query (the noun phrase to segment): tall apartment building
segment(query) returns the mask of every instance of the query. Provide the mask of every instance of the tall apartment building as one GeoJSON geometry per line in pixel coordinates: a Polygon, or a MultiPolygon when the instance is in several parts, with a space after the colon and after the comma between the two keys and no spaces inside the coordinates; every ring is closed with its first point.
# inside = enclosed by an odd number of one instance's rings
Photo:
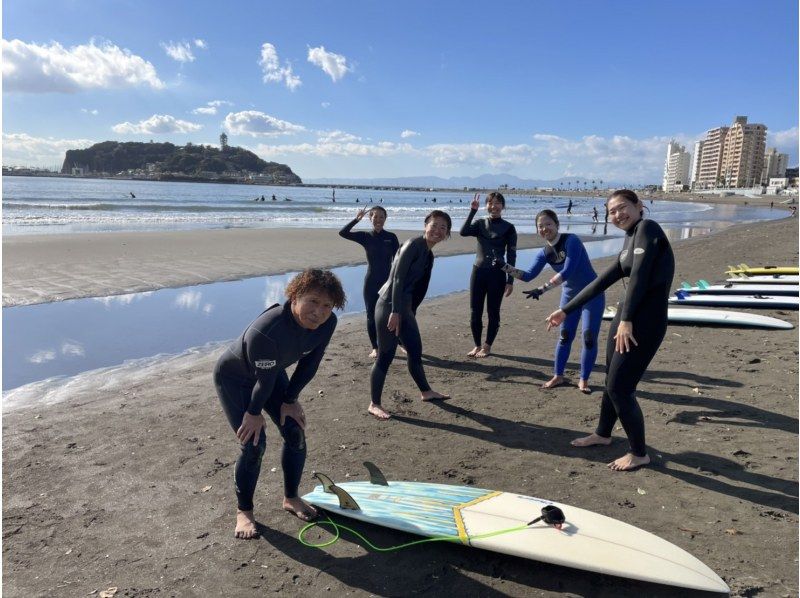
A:
{"type": "Polygon", "coordinates": [[[706,138],[702,143],[702,150],[700,158],[698,159],[699,165],[696,179],[694,184],[694,188],[699,189],[708,189],[720,186],[722,182],[721,177],[722,161],[724,145],[730,127],[718,127],[707,132],[706,138]]]}
{"type": "Polygon", "coordinates": [[[770,148],[766,153],[764,159],[764,164],[760,181],[762,185],[768,185],[771,178],[782,178],[786,176],[786,170],[788,166],[789,154],[778,153],[777,148],[770,148]]]}
{"type": "Polygon", "coordinates": [[[731,127],[719,127],[708,131],[702,143],[702,149],[697,168],[693,188],[704,189],[721,187],[732,188],[748,188],[760,183],[764,162],[764,152],[766,141],[766,126],[762,124],[747,124],[747,116],[736,116],[731,127]]]}
{"type": "Polygon", "coordinates": [[[668,145],[663,178],[662,189],[666,192],[681,191],[684,185],[689,185],[689,174],[691,155],[685,151],[685,147],[680,145],[672,139],[668,145]]]}
{"type": "Polygon", "coordinates": [[[722,165],[722,172],[725,188],[748,188],[760,184],[764,161],[766,141],[766,126],[762,124],[748,124],[746,116],[737,116],[727,135],[724,147],[722,165]]]}
{"type": "Polygon", "coordinates": [[[700,159],[701,159],[704,141],[700,140],[695,143],[694,152],[692,158],[692,164],[690,174],[691,188],[695,188],[695,185],[699,177],[700,159]]]}

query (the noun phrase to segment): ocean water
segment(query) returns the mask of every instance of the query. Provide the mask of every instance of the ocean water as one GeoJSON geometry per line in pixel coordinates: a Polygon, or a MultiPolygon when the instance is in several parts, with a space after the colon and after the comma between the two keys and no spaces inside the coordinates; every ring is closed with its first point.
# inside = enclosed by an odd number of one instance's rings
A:
{"type": "MultiPolygon", "coordinates": [[[[354,217],[359,208],[382,204],[389,212],[388,229],[419,229],[426,214],[433,208],[443,209],[452,216],[455,228],[468,215],[472,193],[434,191],[422,192],[336,189],[334,203],[332,188],[279,187],[248,185],[8,176],[2,179],[3,235],[128,231],[153,231],[243,227],[254,228],[289,227],[339,228],[354,217]],[[266,201],[253,201],[263,195],[266,201]]],[[[765,219],[776,216],[765,209],[659,201],[649,206],[652,218],[667,226],[695,226],[714,227],[724,223],[765,219]]],[[[564,215],[569,198],[554,196],[523,196],[507,193],[504,217],[514,223],[520,232],[534,232],[533,218],[540,209],[552,208],[564,215]]],[[[561,223],[571,232],[590,232],[592,207],[597,207],[602,225],[604,211],[602,198],[574,198],[573,216],[561,223]]]]}

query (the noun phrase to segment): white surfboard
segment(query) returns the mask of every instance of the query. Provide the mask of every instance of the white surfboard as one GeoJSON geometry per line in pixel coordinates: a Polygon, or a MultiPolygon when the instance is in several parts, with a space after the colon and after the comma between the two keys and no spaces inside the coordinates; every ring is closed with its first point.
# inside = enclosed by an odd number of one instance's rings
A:
{"type": "Polygon", "coordinates": [[[344,490],[352,501],[349,506],[341,506],[339,497],[319,486],[302,498],[309,503],[342,516],[423,536],[441,538],[446,541],[563,566],[650,582],[713,592],[730,592],[727,584],[701,561],[672,543],[630,524],[580,508],[535,497],[471,487],[415,482],[384,481],[385,485],[369,482],[348,482],[332,486],[331,491],[344,490]],[[560,529],[544,521],[533,522],[547,506],[557,507],[563,513],[564,521],[560,529]]]}
{"type": "Polygon", "coordinates": [[[726,284],[700,284],[696,286],[690,286],[686,283],[677,291],[685,291],[692,294],[742,295],[796,296],[800,296],[800,286],[789,284],[738,284],[728,283],[726,284]]]}
{"type": "MultiPolygon", "coordinates": [[[[750,313],[712,309],[668,307],[668,323],[709,324],[760,328],[781,329],[790,329],[794,328],[793,324],[777,318],[750,313]]],[[[603,318],[609,320],[615,318],[617,306],[609,306],[604,311],[603,318]]]]}
{"type": "Polygon", "coordinates": [[[741,275],[726,279],[726,283],[743,284],[800,284],[800,275],[755,275],[751,276],[741,275]]]}
{"type": "Polygon", "coordinates": [[[674,297],[669,298],[669,302],[674,304],[699,306],[738,307],[774,309],[792,309],[797,310],[800,305],[800,297],[780,297],[755,295],[751,296],[729,295],[701,295],[685,294],[679,290],[674,297]]]}

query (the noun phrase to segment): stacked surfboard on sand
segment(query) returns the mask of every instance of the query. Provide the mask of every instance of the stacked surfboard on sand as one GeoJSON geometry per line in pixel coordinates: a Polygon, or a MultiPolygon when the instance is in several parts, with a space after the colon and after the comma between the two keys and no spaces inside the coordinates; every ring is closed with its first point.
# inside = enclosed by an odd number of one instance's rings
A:
{"type": "Polygon", "coordinates": [[[744,264],[734,267],[729,267],[728,273],[733,275],[723,283],[713,284],[701,279],[694,285],[684,283],[669,300],[671,304],[683,307],[670,307],[668,314],[669,321],[703,324],[711,324],[782,329],[792,329],[793,325],[780,319],[743,312],[735,312],[712,309],[693,309],[698,306],[713,307],[734,307],[768,309],[788,309],[797,310],[800,305],[800,286],[798,286],[798,268],[793,266],[772,266],[750,267],[744,264]]]}

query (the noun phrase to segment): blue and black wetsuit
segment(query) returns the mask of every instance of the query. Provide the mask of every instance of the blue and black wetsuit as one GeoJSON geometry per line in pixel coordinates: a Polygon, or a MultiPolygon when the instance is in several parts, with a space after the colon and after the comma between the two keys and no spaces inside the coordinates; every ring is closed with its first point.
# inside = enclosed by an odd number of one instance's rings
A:
{"type": "Polygon", "coordinates": [[[675,267],[673,252],[664,232],[655,221],[641,219],[626,234],[624,245],[617,261],[562,308],[568,314],[577,309],[615,282],[626,276],[630,277],[624,300],[620,305],[609,331],[606,352],[607,376],[596,434],[603,437],[610,437],[617,419],[621,422],[630,442],[632,454],[642,457],[646,455],[644,419],[635,395],[637,385],[664,338],[667,325],[667,308],[675,267]],[[615,351],[615,338],[620,321],[631,321],[633,328],[633,335],[638,343],[625,353],[615,351]]]}
{"type": "MultiPolygon", "coordinates": [[[[537,253],[530,269],[522,275],[521,280],[528,282],[536,277],[546,265],[550,265],[554,271],[560,274],[563,282],[560,306],[563,310],[565,305],[597,277],[583,243],[574,234],[562,233],[553,245],[548,244],[537,253]]],[[[605,294],[601,292],[584,304],[582,310],[576,310],[570,313],[560,327],[560,338],[555,351],[554,375],[563,376],[566,365],[576,333],[579,321],[582,321],[582,329],[583,345],[580,364],[580,376],[582,380],[588,380],[595,362],[598,350],[597,340],[605,304],[605,294]]]]}
{"type": "Polygon", "coordinates": [[[363,286],[363,294],[366,310],[368,335],[373,349],[377,349],[377,341],[375,321],[375,307],[378,296],[378,292],[388,278],[393,258],[399,248],[399,242],[396,235],[383,229],[379,234],[373,230],[352,232],[352,228],[358,223],[359,219],[354,219],[339,231],[339,235],[344,238],[360,244],[365,249],[367,260],[367,269],[363,286]]]}
{"type": "Polygon", "coordinates": [[[477,236],[477,250],[470,280],[470,300],[471,316],[470,323],[475,347],[481,347],[482,319],[485,301],[487,305],[488,321],[486,339],[486,344],[492,346],[500,326],[500,309],[507,283],[513,285],[513,277],[493,267],[493,260],[499,259],[514,267],[516,261],[517,232],[514,226],[504,219],[486,217],[473,222],[477,210],[472,209],[460,231],[461,236],[477,236]]]}
{"type": "MultiPolygon", "coordinates": [[[[225,414],[234,431],[238,430],[246,413],[256,415],[265,410],[283,437],[282,465],[286,498],[298,497],[298,489],[306,457],[305,435],[299,424],[292,417],[287,417],[283,426],[279,425],[281,404],[295,402],[302,390],[315,375],[337,323],[337,318],[333,313],[326,322],[314,330],[305,329],[296,322],[289,301],[283,305],[275,304],[258,316],[235,342],[219,358],[214,371],[215,386],[225,414]],[[297,365],[290,380],[285,370],[295,362],[297,365]]],[[[257,446],[253,445],[252,438],[241,445],[241,453],[235,466],[235,479],[238,508],[245,511],[253,510],[253,498],[266,445],[266,434],[262,428],[257,446]]]]}
{"type": "Polygon", "coordinates": [[[378,345],[378,357],[371,371],[371,399],[374,404],[379,405],[388,369],[394,358],[398,343],[401,341],[407,353],[407,362],[408,370],[421,392],[430,390],[422,364],[422,349],[421,338],[416,319],[416,309],[423,300],[429,284],[434,258],[424,238],[420,236],[406,241],[395,256],[388,279],[380,290],[376,308],[376,322],[378,345]],[[390,313],[398,313],[401,317],[399,337],[387,329],[390,313]]]}

